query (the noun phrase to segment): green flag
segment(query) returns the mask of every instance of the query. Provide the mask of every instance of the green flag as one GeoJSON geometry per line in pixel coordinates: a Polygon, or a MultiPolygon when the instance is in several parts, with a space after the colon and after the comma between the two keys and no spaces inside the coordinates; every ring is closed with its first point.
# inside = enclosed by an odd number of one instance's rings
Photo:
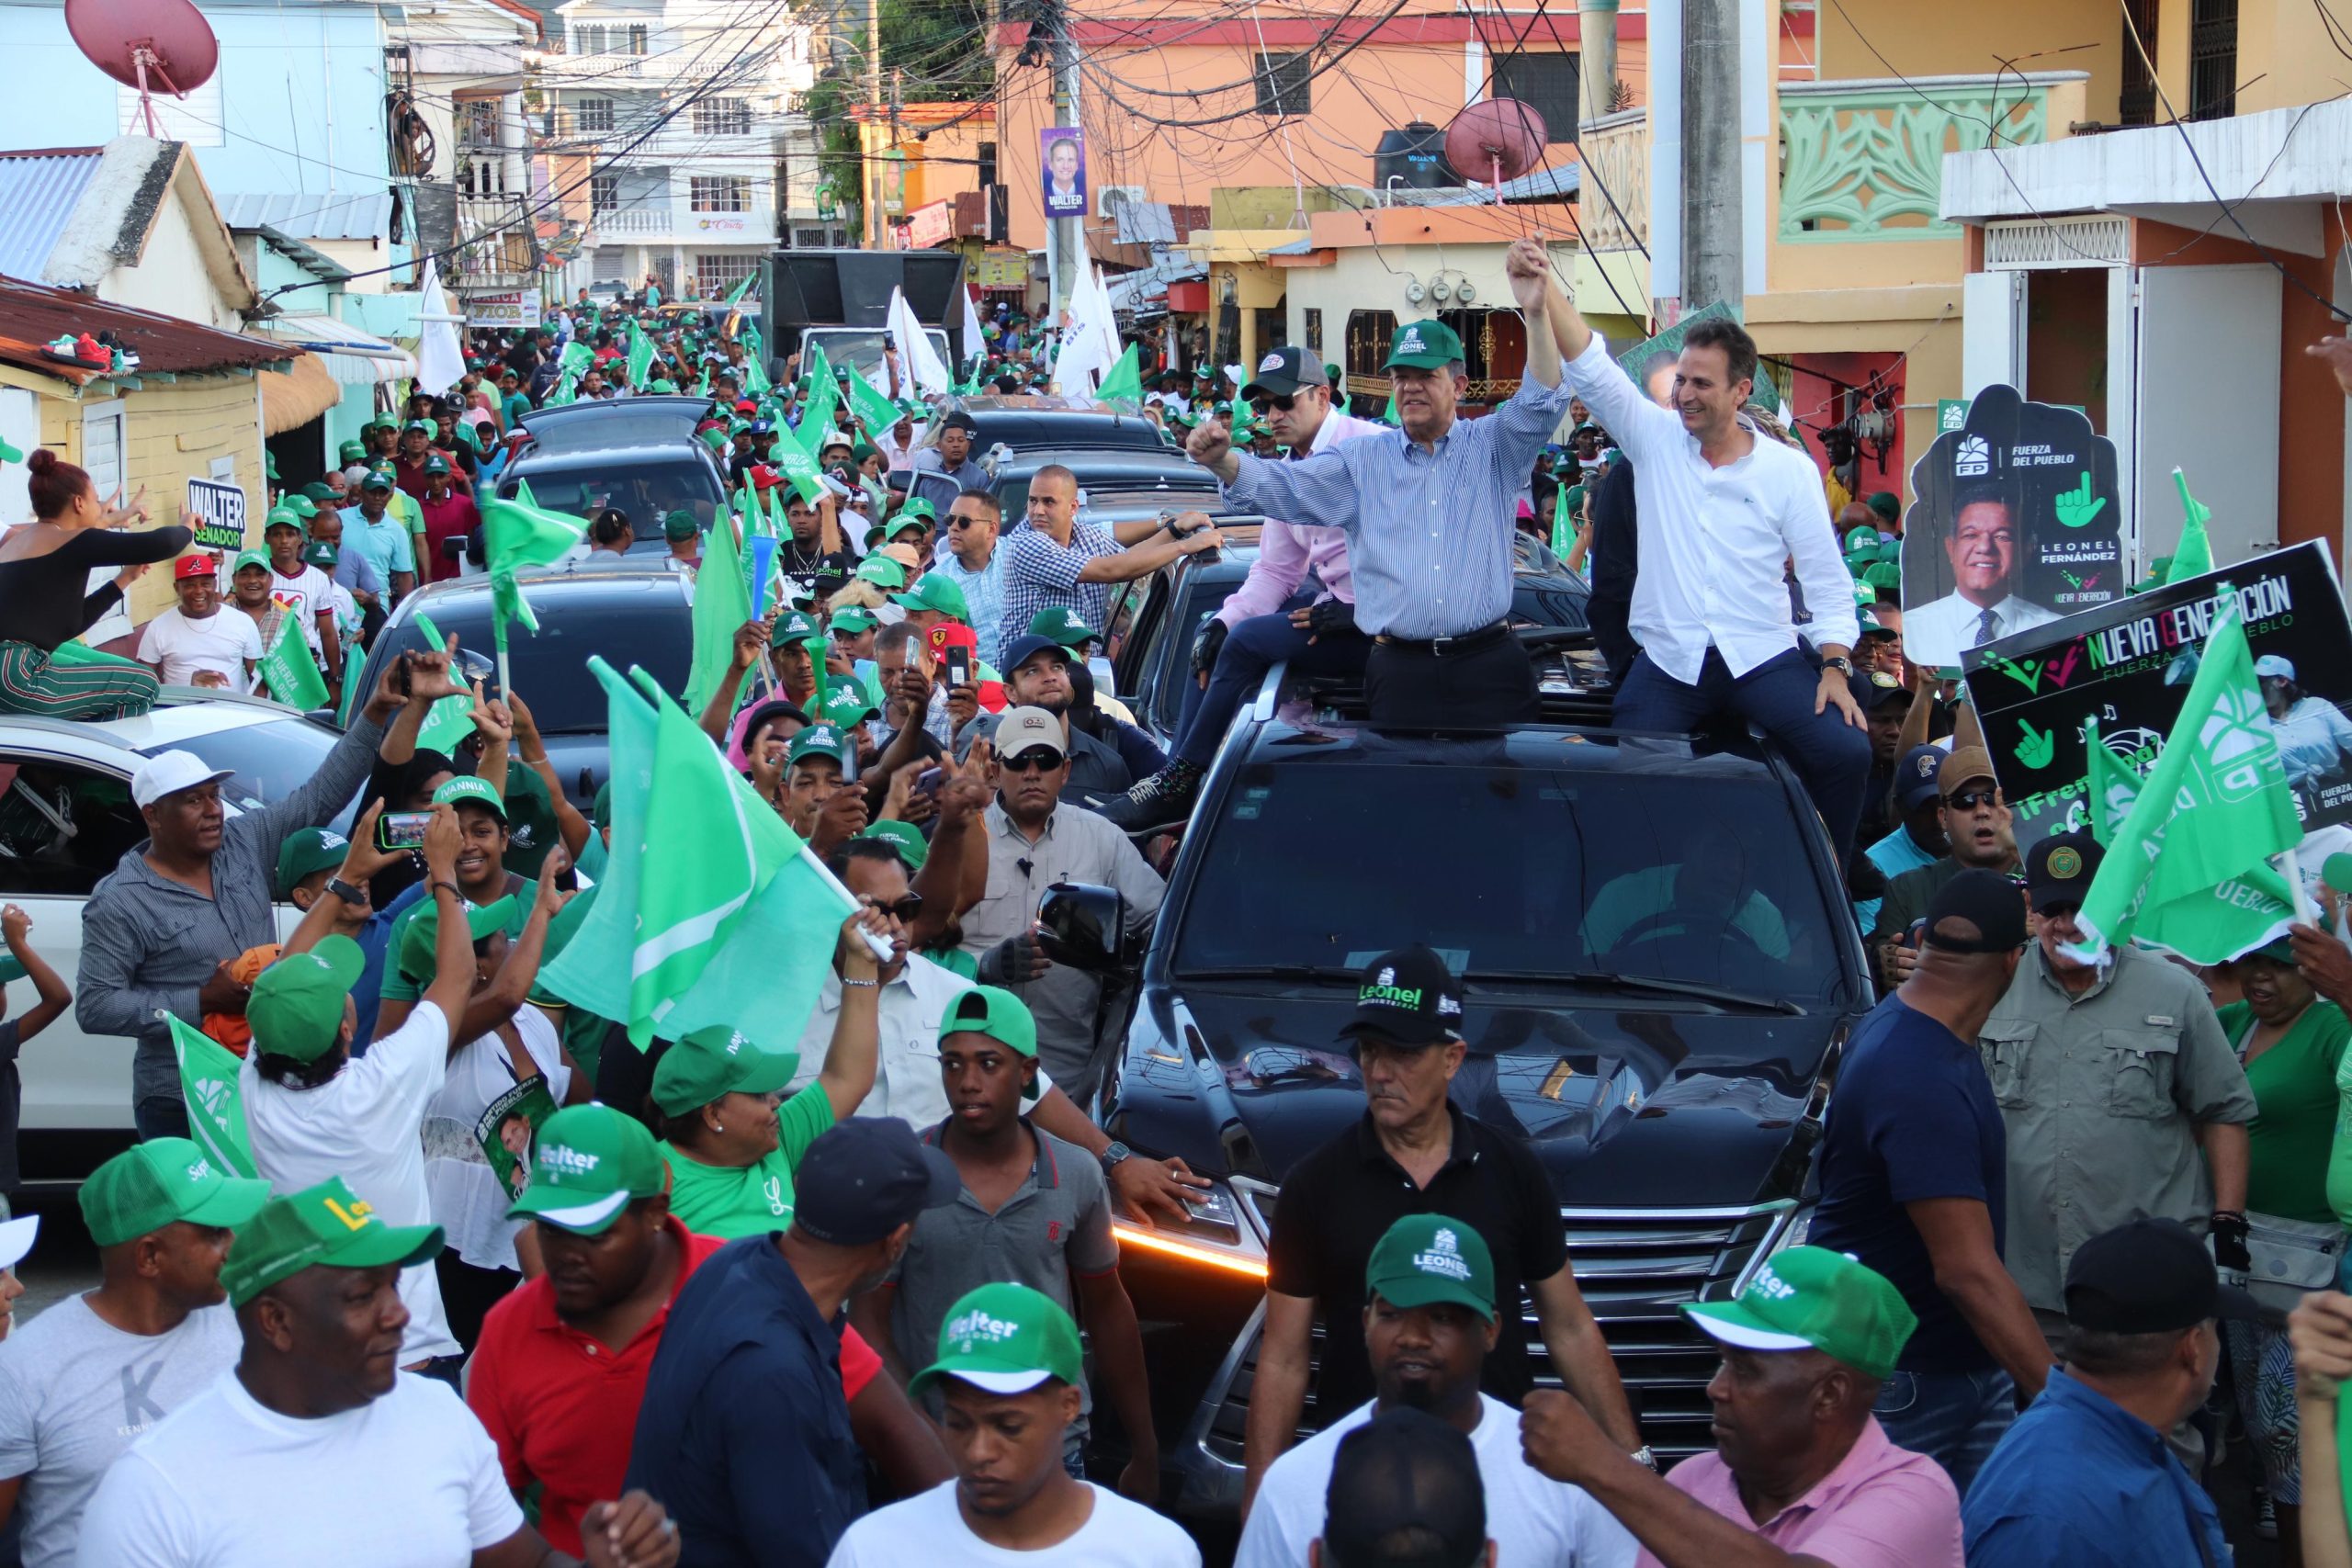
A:
{"type": "Polygon", "coordinates": [[[611,850],[595,903],[560,953],[541,971],[544,987],[590,1013],[621,1021],[640,1049],[657,1033],[672,1040],[707,1025],[725,1023],[767,1050],[792,1050],[823,986],[840,923],[854,906],[766,802],[726,766],[725,759],[677,705],[644,684],[634,687],[593,656],[588,666],[607,692],[614,752],[611,850]]]}
{"type": "Polygon", "coordinates": [[[877,441],[895,425],[901,415],[896,405],[864,377],[853,364],[848,370],[848,402],[851,412],[863,423],[877,441]]]}
{"type": "Polygon", "coordinates": [[[24,462],[26,455],[22,450],[15,447],[4,439],[0,437],[0,464],[24,462]]]}
{"type": "MultiPolygon", "coordinates": [[[[454,694],[438,700],[428,712],[414,742],[417,749],[452,754],[473,731],[472,703],[469,695],[454,694]]],[[[440,651],[447,645],[430,617],[420,610],[413,619],[430,649],[440,651]]]]}
{"type": "Polygon", "coordinates": [[[295,615],[288,614],[282,619],[277,635],[257,663],[256,672],[266,684],[271,698],[308,712],[326,705],[331,694],[313,660],[295,615]]]}
{"type": "Polygon", "coordinates": [[[250,1147],[240,1089],[240,1060],[231,1050],[174,1015],[167,1019],[176,1057],[191,1134],[215,1166],[234,1176],[250,1179],[259,1176],[250,1147]]]}
{"type": "Polygon", "coordinates": [[[491,574],[493,643],[497,652],[503,656],[508,649],[511,626],[519,624],[535,636],[539,632],[539,625],[515,575],[509,570],[491,574]]]}
{"type": "Polygon", "coordinates": [[[631,320],[629,326],[629,343],[625,357],[631,387],[641,392],[646,388],[649,373],[655,357],[654,345],[637,321],[631,320]]]}
{"type": "Polygon", "coordinates": [[[362,671],[366,661],[364,656],[353,657],[347,653],[344,663],[344,682],[337,711],[336,728],[347,729],[350,726],[351,716],[356,706],[362,671]]]}
{"type": "Polygon", "coordinates": [[[730,307],[741,304],[752,288],[757,279],[757,271],[747,274],[741,281],[727,297],[723,303],[730,307]]]}
{"type": "MultiPolygon", "coordinates": [[[[785,426],[772,452],[771,462],[790,479],[795,489],[813,508],[826,491],[817,457],[803,442],[801,433],[785,426]]],[[[800,430],[808,432],[808,440],[821,440],[822,428],[813,429],[805,423],[800,430]]]]}
{"type": "Polygon", "coordinates": [[[798,432],[812,459],[820,454],[822,436],[832,425],[839,406],[840,395],[837,380],[820,344],[811,344],[807,351],[810,361],[803,366],[808,376],[798,432]]]}
{"type": "MultiPolygon", "coordinates": [[[[2302,834],[2258,684],[2234,592],[2224,589],[2230,600],[2209,638],[2185,703],[2158,758],[2120,824],[2077,918],[2086,940],[2068,953],[2081,962],[2094,962],[2113,943],[2132,936],[2204,964],[2224,961],[2277,935],[2293,913],[2291,890],[2268,864],[2269,857],[2297,845],[2302,834]]],[[[2096,756],[2094,752],[2094,832],[2120,783],[2096,756]]]]}
{"type": "Polygon", "coordinates": [[[1099,383],[1094,395],[1102,400],[1133,403],[1139,408],[1144,395],[1140,378],[1139,344],[1130,341],[1121,355],[1099,383]]]}
{"type": "Polygon", "coordinates": [[[491,574],[512,573],[521,569],[554,565],[584,542],[589,525],[586,519],[540,507],[518,494],[514,500],[486,499],[480,507],[484,526],[486,564],[491,574]]]}
{"type": "Polygon", "coordinates": [[[688,708],[698,716],[708,704],[732,669],[734,637],[738,630],[752,618],[750,601],[733,529],[722,519],[708,534],[704,562],[696,576],[695,598],[690,614],[692,658],[684,695],[688,708]]]}
{"type": "Polygon", "coordinates": [[[594,349],[587,342],[576,339],[565,347],[559,358],[559,373],[569,375],[576,379],[594,366],[594,349]]]}
{"type": "Polygon", "coordinates": [[[1556,487],[1551,535],[1551,547],[1554,552],[1565,558],[1573,547],[1574,530],[1568,502],[1569,485],[1561,484],[1556,487]]]}
{"type": "Polygon", "coordinates": [[[2211,509],[2196,500],[2188,491],[2183,471],[2177,466],[2172,473],[2184,511],[2184,525],[2165,579],[2168,584],[2214,570],[2208,525],[2211,514],[2211,509]]]}

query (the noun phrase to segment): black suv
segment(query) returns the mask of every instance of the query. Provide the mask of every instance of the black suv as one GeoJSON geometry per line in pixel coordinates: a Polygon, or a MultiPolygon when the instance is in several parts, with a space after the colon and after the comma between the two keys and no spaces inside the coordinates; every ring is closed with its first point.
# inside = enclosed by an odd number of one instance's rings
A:
{"type": "Polygon", "coordinates": [[[657,561],[668,552],[662,522],[673,509],[692,512],[707,529],[727,501],[726,475],[709,448],[693,434],[711,400],[689,396],[654,396],[588,401],[534,411],[522,418],[522,428],[533,437],[512,458],[496,484],[499,498],[512,499],[526,479],[540,506],[584,517],[605,505],[616,506],[630,518],[636,538],[629,555],[657,561]]]}
{"type": "MultiPolygon", "coordinates": [[[[1272,1221],[1287,1172],[1364,1113],[1358,1070],[1337,1035],[1371,956],[1418,939],[1439,950],[1466,980],[1469,1056],[1453,1088],[1463,1109],[1526,1139],[1550,1175],[1568,1228],[1573,1268],[1608,1341],[1646,1439],[1669,1458],[1712,1446],[1705,1392],[1717,1355],[1675,1310],[1682,1303],[1731,1297],[1767,1255],[1803,1237],[1810,1162],[1839,1043],[1872,997],[1826,834],[1781,757],[1746,736],[1666,736],[1611,731],[1594,695],[1546,699],[1556,721],[1492,734],[1384,733],[1348,717],[1295,716],[1296,694],[1272,680],[1220,750],[1172,869],[1120,1065],[1095,1108],[1117,1137],[1213,1178],[1212,1199],[1187,1231],[1121,1228],[1124,1274],[1148,1334],[1155,1408],[1180,1512],[1221,1517],[1236,1506],[1272,1221]]],[[[1556,1386],[1528,1306],[1524,1334],[1499,1352],[1534,1358],[1537,1381],[1556,1386]]]]}

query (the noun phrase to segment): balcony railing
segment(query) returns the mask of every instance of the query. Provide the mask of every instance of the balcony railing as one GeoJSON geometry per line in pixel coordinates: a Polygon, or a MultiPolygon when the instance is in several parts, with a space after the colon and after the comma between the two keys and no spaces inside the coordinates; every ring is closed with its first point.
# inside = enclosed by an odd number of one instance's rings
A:
{"type": "Polygon", "coordinates": [[[1592,177],[1579,186],[1578,221],[1588,250],[1594,253],[1645,249],[1648,242],[1650,129],[1646,107],[1614,112],[1586,124],[1577,145],[1581,163],[1592,177]]]}
{"type": "Polygon", "coordinates": [[[1963,228],[1938,218],[1944,155],[1951,152],[2036,143],[2062,138],[2083,115],[2086,73],[2018,73],[1982,75],[1783,84],[1780,89],[1781,132],[1778,238],[1793,243],[1854,240],[1938,240],[1958,238],[1963,228]]]}
{"type": "Polygon", "coordinates": [[[666,207],[631,206],[594,213],[590,228],[597,239],[673,239],[684,243],[728,243],[773,241],[776,230],[774,209],[762,207],[740,212],[700,212],[666,207]]]}

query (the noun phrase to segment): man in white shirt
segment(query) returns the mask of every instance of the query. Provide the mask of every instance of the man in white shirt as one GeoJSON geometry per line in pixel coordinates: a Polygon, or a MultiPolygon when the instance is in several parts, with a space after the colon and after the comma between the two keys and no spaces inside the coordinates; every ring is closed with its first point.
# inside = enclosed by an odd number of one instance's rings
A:
{"type": "MultiPolygon", "coordinates": [[[[1632,1568],[1635,1540],[1578,1487],[1547,1479],[1522,1458],[1519,1412],[1480,1391],[1481,1364],[1503,1338],[1490,1253],[1483,1238],[1464,1223],[1434,1213],[1397,1219],[1374,1247],[1366,1269],[1365,1342],[1378,1391],[1374,1399],[1273,1461],[1258,1487],[1235,1558],[1235,1568],[1293,1568],[1306,1562],[1308,1544],[1325,1533],[1326,1502],[1338,1450],[1345,1436],[1389,1410],[1407,1407],[1426,1411],[1468,1437],[1485,1488],[1487,1521],[1499,1563],[1540,1563],[1560,1568],[1632,1568]]],[[[1509,1354],[1520,1354],[1517,1312],[1512,1312],[1509,1354]]]]}
{"type": "MultiPolygon", "coordinates": [[[[185,1565],[305,1561],[350,1568],[442,1568],[505,1563],[572,1568],[576,1560],[553,1551],[526,1519],[506,1484],[495,1446],[450,1387],[398,1371],[398,1345],[407,1314],[396,1283],[402,1269],[430,1271],[444,1239],[435,1226],[392,1227],[338,1178],[269,1201],[245,1226],[222,1274],[243,1341],[239,1361],[136,1442],[102,1481],[86,1511],[77,1560],[84,1564],[185,1565]]],[[[658,1504],[634,1494],[592,1506],[583,1517],[589,1563],[672,1568],[679,1540],[658,1504]]]]}
{"type": "Polygon", "coordinates": [[[1960,495],[1951,532],[1943,541],[1955,591],[1907,613],[1905,617],[1905,655],[1917,664],[1940,668],[1959,667],[1962,651],[2061,618],[2055,614],[2012,593],[2018,558],[2018,531],[2007,499],[1997,493],[1983,491],[1960,495]]]}
{"type": "Polygon", "coordinates": [[[181,557],[174,564],[174,585],[178,603],[149,622],[139,643],[138,660],[152,668],[164,685],[208,685],[239,693],[250,691],[252,672],[263,652],[256,626],[250,615],[221,613],[217,558],[205,552],[181,557]]]}
{"type": "Polygon", "coordinates": [[[233,1230],[248,1223],[269,1198],[267,1183],[224,1175],[187,1139],[165,1137],[134,1145],[99,1167],[82,1186],[78,1201],[89,1234],[99,1249],[100,1285],[53,1305],[0,1344],[0,1523],[20,1512],[23,1521],[22,1562],[29,1568],[71,1568],[85,1506],[108,1468],[145,1430],[206,1388],[236,1359],[240,1339],[220,1278],[233,1230]]]}
{"type": "Polygon", "coordinates": [[[910,470],[913,468],[916,441],[913,415],[903,412],[889,429],[874,436],[876,449],[884,455],[888,471],[910,470]]]}
{"type": "Polygon", "coordinates": [[[1859,628],[1851,581],[1842,564],[1818,473],[1804,455],[1760,431],[1740,413],[1753,389],[1758,356],[1752,338],[1736,323],[1708,320],[1691,325],[1677,365],[1670,408],[1654,403],[1617,364],[1554,281],[1547,281],[1549,324],[1565,361],[1566,379],[1634,464],[1640,557],[1628,624],[1642,650],[1614,697],[1613,723],[1623,728],[1686,732],[1721,716],[1756,725],[1780,745],[1812,796],[1841,859],[1851,851],[1871,757],[1865,720],[1848,686],[1859,628]],[[1812,615],[1811,639],[1823,656],[1817,673],[1800,645],[1783,566],[1791,560],[1812,615]]]}
{"type": "Polygon", "coordinates": [[[937,1359],[910,1380],[909,1393],[919,1397],[936,1384],[944,1404],[941,1429],[957,1478],[934,1489],[866,1515],[842,1534],[827,1568],[994,1568],[1023,1556],[1057,1568],[1200,1568],[1200,1551],[1174,1522],[1108,1489],[1069,1475],[1063,1463],[1064,1431],[1080,1415],[1082,1359],[1076,1325],[1057,1304],[1031,1286],[1001,1281],[980,1286],[954,1303],[940,1331],[937,1359]]]}

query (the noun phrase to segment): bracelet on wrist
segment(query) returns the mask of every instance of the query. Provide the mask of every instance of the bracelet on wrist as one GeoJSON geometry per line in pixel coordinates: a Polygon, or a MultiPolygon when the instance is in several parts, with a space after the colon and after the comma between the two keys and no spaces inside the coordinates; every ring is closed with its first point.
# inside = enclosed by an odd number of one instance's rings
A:
{"type": "Polygon", "coordinates": [[[864,979],[842,976],[840,983],[845,987],[871,988],[878,989],[880,983],[879,978],[871,978],[864,979]]]}

